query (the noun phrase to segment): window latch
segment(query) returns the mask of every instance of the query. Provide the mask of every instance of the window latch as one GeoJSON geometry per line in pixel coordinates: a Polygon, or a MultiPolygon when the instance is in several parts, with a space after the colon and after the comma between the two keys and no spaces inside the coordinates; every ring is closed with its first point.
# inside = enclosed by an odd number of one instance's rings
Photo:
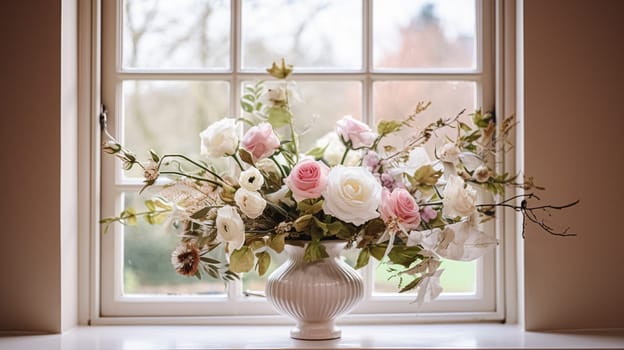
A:
{"type": "Polygon", "coordinates": [[[101,104],[100,108],[99,119],[100,127],[102,132],[108,131],[107,130],[108,112],[105,105],[103,104],[101,104]]]}
{"type": "Polygon", "coordinates": [[[100,108],[99,119],[100,129],[102,134],[107,138],[111,140],[115,140],[115,138],[109,133],[108,128],[108,112],[105,105],[101,104],[100,108]]]}

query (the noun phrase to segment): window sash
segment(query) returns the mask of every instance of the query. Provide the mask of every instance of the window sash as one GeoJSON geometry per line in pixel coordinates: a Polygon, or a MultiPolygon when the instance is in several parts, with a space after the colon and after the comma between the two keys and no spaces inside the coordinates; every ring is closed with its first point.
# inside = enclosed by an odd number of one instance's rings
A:
{"type": "MultiPolygon", "coordinates": [[[[363,0],[363,26],[362,45],[363,65],[361,70],[297,70],[296,81],[360,81],[362,88],[362,108],[364,121],[371,125],[374,111],[373,88],[375,82],[386,81],[470,81],[476,83],[476,105],[488,109],[494,109],[494,0],[476,0],[477,11],[476,46],[476,69],[374,69],[372,58],[372,0],[363,0]]],[[[123,242],[118,228],[111,227],[111,233],[101,236],[100,289],[102,316],[129,316],[256,315],[276,314],[274,310],[266,301],[251,297],[244,297],[241,292],[242,282],[231,283],[225,296],[190,296],[160,297],[122,296],[123,242]]],[[[241,43],[241,0],[232,0],[231,24],[230,70],[169,70],[121,69],[121,25],[120,0],[114,1],[103,1],[102,8],[102,44],[102,100],[109,108],[109,129],[117,134],[120,129],[115,125],[116,117],[121,111],[121,85],[124,80],[216,80],[229,82],[231,91],[229,105],[231,113],[240,110],[241,82],[251,80],[266,79],[266,73],[241,69],[240,47],[241,43]]],[[[406,315],[418,311],[423,319],[438,318],[442,315],[452,314],[451,319],[456,320],[498,317],[496,300],[501,298],[499,275],[497,268],[500,251],[495,254],[489,254],[478,261],[477,270],[476,296],[444,295],[416,310],[405,306],[414,296],[386,296],[372,295],[373,266],[366,266],[361,273],[365,276],[367,297],[351,314],[385,314],[406,315]]],[[[114,216],[121,211],[120,194],[125,191],[136,191],[142,187],[141,179],[123,178],[120,164],[111,157],[102,157],[102,174],[101,183],[102,217],[114,216]]],[[[497,225],[490,223],[486,229],[495,233],[497,225]]]]}

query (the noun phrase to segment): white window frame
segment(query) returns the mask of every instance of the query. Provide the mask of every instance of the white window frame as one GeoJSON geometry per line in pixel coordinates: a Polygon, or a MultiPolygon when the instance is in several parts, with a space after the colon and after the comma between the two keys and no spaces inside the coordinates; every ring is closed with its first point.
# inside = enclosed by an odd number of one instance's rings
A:
{"type": "MultiPolygon", "coordinates": [[[[110,197],[101,189],[114,187],[115,176],[99,176],[100,171],[116,167],[112,157],[100,157],[99,147],[93,147],[89,171],[92,176],[88,192],[92,203],[88,211],[90,227],[89,252],[90,271],[88,282],[83,280],[83,285],[88,285],[90,292],[81,304],[88,304],[90,322],[101,324],[140,323],[229,323],[233,324],[253,322],[274,323],[284,322],[266,302],[256,299],[243,300],[239,288],[229,288],[227,298],[199,296],[187,297],[166,297],[134,298],[120,295],[120,289],[107,288],[119,275],[120,243],[111,232],[103,236],[97,223],[100,217],[114,215],[119,208],[111,209],[110,197]]],[[[503,75],[513,68],[505,67],[506,57],[512,57],[513,53],[506,41],[514,35],[503,20],[514,17],[513,6],[505,6],[502,0],[477,0],[477,68],[470,72],[421,70],[395,72],[391,70],[372,70],[372,48],[368,45],[373,29],[366,24],[372,20],[372,1],[363,0],[363,69],[358,71],[335,71],[323,73],[302,72],[294,77],[298,80],[360,80],[362,84],[363,115],[371,119],[373,109],[372,92],[374,81],[393,80],[465,80],[477,82],[477,104],[487,110],[495,109],[496,115],[507,115],[514,110],[513,102],[502,105],[506,101],[513,101],[514,94],[511,88],[502,93],[504,87],[513,87],[510,73],[506,80],[503,75]],[[482,22],[481,13],[490,13],[491,20],[482,22]]],[[[515,269],[503,259],[502,250],[511,257],[514,250],[514,217],[501,212],[492,228],[501,243],[494,254],[489,254],[480,263],[492,267],[478,283],[481,294],[471,301],[451,296],[441,298],[417,310],[408,305],[413,296],[397,297],[371,296],[343,320],[347,322],[366,323],[387,319],[404,322],[504,320],[506,300],[515,302],[515,292],[505,290],[515,279],[515,269]]],[[[115,116],[117,111],[112,101],[118,97],[120,78],[164,78],[189,80],[211,78],[230,81],[232,87],[239,86],[241,81],[265,78],[263,73],[240,71],[240,58],[236,52],[240,44],[240,0],[233,0],[232,25],[232,72],[191,74],[178,72],[157,73],[148,71],[118,72],[119,60],[112,49],[120,38],[101,32],[102,18],[108,18],[115,10],[116,1],[92,0],[82,11],[89,14],[89,20],[82,23],[81,28],[89,28],[91,35],[88,49],[90,58],[89,77],[84,79],[91,87],[90,99],[84,110],[97,111],[101,102],[109,101],[109,128],[115,130],[115,116]],[[110,83],[100,84],[100,68],[102,76],[117,77],[110,83]],[[113,59],[114,66],[102,64],[113,59]]],[[[93,145],[100,144],[98,124],[91,123],[90,133],[93,145]]],[[[514,157],[508,155],[498,164],[506,170],[514,170],[514,157]]],[[[239,89],[234,88],[230,109],[238,110],[239,89]]],[[[127,189],[139,188],[139,184],[122,185],[127,189]]],[[[372,268],[365,268],[363,273],[372,276],[372,268]]],[[[118,21],[115,28],[121,28],[118,21]]]]}

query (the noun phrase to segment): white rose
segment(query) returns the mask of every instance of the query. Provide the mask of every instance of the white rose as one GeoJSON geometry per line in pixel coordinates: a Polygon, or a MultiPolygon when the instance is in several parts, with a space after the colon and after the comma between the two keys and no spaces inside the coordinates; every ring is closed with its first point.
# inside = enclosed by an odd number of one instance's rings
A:
{"type": "MultiPolygon", "coordinates": [[[[346,148],[335,132],[329,132],[321,138],[315,143],[315,147],[325,148],[323,155],[323,159],[331,166],[339,165],[344,154],[346,148]]],[[[345,160],[344,165],[354,166],[359,164],[361,157],[360,151],[349,151],[345,160]]]]}
{"type": "Polygon", "coordinates": [[[207,156],[217,158],[233,154],[236,152],[239,143],[239,139],[241,132],[241,128],[233,118],[224,118],[214,123],[200,133],[201,143],[201,154],[207,156]]]}
{"type": "Polygon", "coordinates": [[[243,222],[235,207],[227,205],[226,206],[219,208],[217,212],[216,224],[217,228],[217,236],[222,241],[228,243],[231,252],[236,249],[240,249],[244,243],[245,239],[245,227],[243,222]]]}
{"type": "Polygon", "coordinates": [[[441,161],[447,162],[454,163],[458,161],[461,152],[459,148],[454,144],[450,143],[445,143],[447,144],[444,144],[440,151],[439,157],[441,161]]]}
{"type": "Polygon", "coordinates": [[[327,185],[326,189],[322,193],[324,199],[323,206],[324,212],[346,222],[352,223],[358,226],[372,219],[379,217],[378,207],[380,202],[382,189],[380,184],[374,176],[367,170],[361,167],[347,167],[339,165],[331,169],[328,176],[327,185]]]}
{"type": "Polygon", "coordinates": [[[473,176],[476,181],[480,183],[488,182],[490,175],[489,169],[487,167],[487,166],[481,165],[474,171],[473,176]]]}
{"type": "Polygon", "coordinates": [[[258,192],[254,191],[250,191],[244,188],[239,188],[236,192],[234,198],[236,203],[243,213],[248,217],[252,219],[256,218],[262,214],[266,206],[266,201],[258,192]]]}
{"type": "Polygon", "coordinates": [[[476,210],[476,202],[477,194],[476,190],[470,187],[465,187],[464,181],[459,176],[450,176],[445,187],[443,194],[443,212],[445,216],[450,217],[457,217],[455,216],[466,217],[472,215],[476,210]]]}
{"type": "Polygon", "coordinates": [[[241,187],[247,190],[252,191],[257,191],[261,188],[264,183],[264,178],[258,169],[254,167],[250,167],[250,168],[242,172],[239,177],[238,181],[241,187]]]}

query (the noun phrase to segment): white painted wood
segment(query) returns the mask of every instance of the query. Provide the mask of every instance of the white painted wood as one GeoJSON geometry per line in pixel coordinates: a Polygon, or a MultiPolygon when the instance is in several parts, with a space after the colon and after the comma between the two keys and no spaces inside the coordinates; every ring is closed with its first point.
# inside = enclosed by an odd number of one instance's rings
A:
{"type": "MultiPolygon", "coordinates": [[[[91,318],[94,323],[184,323],[190,320],[211,323],[230,315],[251,315],[239,318],[236,322],[256,322],[253,315],[275,315],[275,311],[262,299],[241,297],[241,283],[230,284],[227,297],[128,297],[121,294],[122,249],[120,235],[116,232],[100,235],[97,220],[101,217],[114,216],[120,210],[118,196],[122,191],[140,189],[140,182],[122,177],[119,165],[110,157],[103,157],[101,163],[103,178],[93,175],[91,235],[91,318]],[[162,318],[168,316],[180,316],[176,318],[162,318]],[[98,204],[101,195],[101,212],[98,204]],[[101,181],[101,193],[97,188],[101,181]]],[[[295,79],[304,81],[327,80],[353,80],[362,82],[363,118],[369,122],[373,119],[373,82],[388,80],[407,80],[440,81],[449,80],[472,81],[477,84],[477,105],[494,108],[494,26],[495,0],[477,0],[480,24],[477,29],[477,69],[424,69],[420,70],[372,69],[372,1],[365,0],[363,7],[363,68],[359,70],[330,70],[326,71],[298,70],[295,79]]],[[[120,114],[120,85],[123,80],[139,79],[146,80],[229,80],[231,89],[230,108],[233,114],[238,108],[241,82],[246,80],[265,79],[266,75],[260,71],[245,71],[241,69],[240,0],[232,0],[232,45],[231,70],[173,71],[121,69],[121,24],[119,10],[120,0],[110,1],[92,0],[96,32],[102,35],[102,99],[109,109],[109,128],[119,136],[124,132],[116,127],[117,118],[120,114]],[[99,26],[100,6],[106,29],[102,31],[99,26]]],[[[459,320],[483,320],[502,319],[503,292],[501,271],[496,264],[501,264],[502,248],[497,253],[486,256],[478,264],[477,294],[473,295],[447,295],[418,309],[409,303],[415,296],[372,295],[373,266],[361,270],[366,280],[366,300],[346,318],[363,322],[379,320],[378,313],[385,314],[384,319],[400,322],[432,322],[459,320]]],[[[94,161],[99,159],[98,134],[93,130],[94,161]]],[[[99,174],[98,162],[92,168],[92,174],[99,174]]],[[[94,55],[99,58],[99,47],[95,44],[94,55]]],[[[94,92],[98,85],[94,83],[94,92]]]]}
{"type": "Polygon", "coordinates": [[[327,341],[303,341],[292,339],[288,336],[289,326],[256,325],[250,326],[135,326],[79,327],[61,335],[27,335],[23,334],[0,337],[0,349],[22,350],[41,349],[75,350],[88,349],[287,349],[452,349],[476,348],[506,349],[529,348],[533,349],[560,348],[576,349],[607,348],[620,349],[624,348],[624,330],[607,330],[552,332],[524,332],[519,326],[494,324],[399,325],[395,324],[363,326],[343,326],[343,339],[327,341]]]}

